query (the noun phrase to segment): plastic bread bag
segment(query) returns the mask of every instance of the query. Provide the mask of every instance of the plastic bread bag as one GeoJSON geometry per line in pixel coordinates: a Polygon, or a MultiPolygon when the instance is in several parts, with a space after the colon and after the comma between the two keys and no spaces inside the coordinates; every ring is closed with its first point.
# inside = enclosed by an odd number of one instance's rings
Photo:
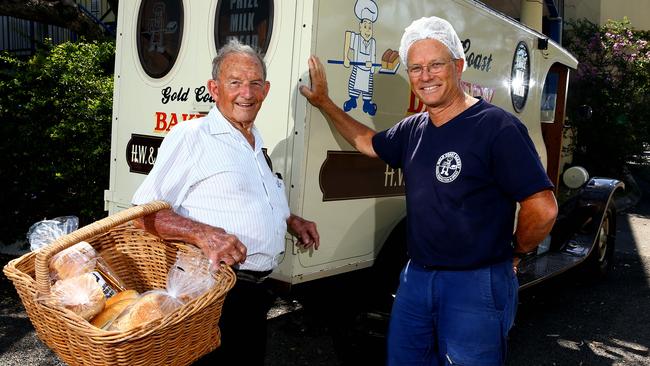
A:
{"type": "Polygon", "coordinates": [[[79,219],[75,216],[62,216],[49,220],[44,220],[34,223],[29,229],[27,233],[27,238],[30,244],[30,250],[35,251],[47,245],[48,245],[61,236],[68,234],[76,230],[79,224],[79,219]]]}
{"type": "Polygon", "coordinates": [[[156,289],[148,291],[139,296],[133,303],[124,308],[115,319],[102,328],[111,331],[126,331],[137,326],[163,317],[171,313],[184,304],[200,296],[214,285],[215,281],[210,270],[210,262],[198,248],[189,247],[178,251],[176,261],[168,272],[166,289],[156,289]]]}
{"type": "Polygon", "coordinates": [[[106,299],[100,285],[92,273],[86,273],[78,276],[72,277],[58,281],[52,286],[49,294],[37,295],[37,301],[44,302],[49,304],[63,307],[75,313],[86,320],[90,320],[104,309],[106,299]]]}
{"type": "Polygon", "coordinates": [[[56,254],[50,259],[49,264],[50,277],[53,282],[73,277],[90,272],[96,268],[99,255],[89,243],[82,241],[63,250],[56,254]]]}
{"type": "Polygon", "coordinates": [[[78,276],[85,273],[93,273],[101,287],[106,298],[109,298],[117,293],[125,290],[125,285],[99,254],[88,242],[83,241],[69,247],[54,255],[50,260],[49,265],[50,279],[54,282],[65,279],[78,276]]]}
{"type": "Polygon", "coordinates": [[[161,318],[172,313],[183,304],[180,300],[168,294],[166,290],[157,289],[148,291],[139,296],[136,300],[122,311],[106,328],[108,331],[126,331],[139,325],[144,324],[161,318]]]}
{"type": "Polygon", "coordinates": [[[206,292],[215,285],[215,280],[210,269],[210,261],[203,254],[200,249],[193,247],[189,247],[185,250],[179,250],[177,253],[176,262],[171,268],[168,274],[167,285],[167,290],[170,295],[179,299],[184,303],[189,302],[206,292]]]}

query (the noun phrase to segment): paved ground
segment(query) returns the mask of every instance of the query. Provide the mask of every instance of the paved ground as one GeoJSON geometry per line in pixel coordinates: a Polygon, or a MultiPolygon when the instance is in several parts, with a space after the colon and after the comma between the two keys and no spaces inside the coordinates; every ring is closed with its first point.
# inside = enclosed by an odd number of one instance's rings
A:
{"type": "MultiPolygon", "coordinates": [[[[586,281],[580,271],[574,271],[521,293],[519,310],[515,325],[510,335],[508,366],[562,365],[617,366],[650,366],[650,195],[650,175],[638,179],[640,190],[646,193],[637,205],[626,212],[619,213],[615,267],[609,277],[599,282],[586,281]]],[[[346,298],[337,296],[336,283],[330,283],[329,292],[313,290],[279,298],[276,306],[271,313],[267,366],[306,365],[381,365],[383,361],[383,335],[380,328],[374,337],[351,339],[344,326],[351,322],[333,311],[335,307],[354,306],[346,303],[346,298]]],[[[37,338],[11,284],[0,274],[0,366],[63,365],[37,338]]],[[[4,266],[9,257],[0,255],[0,265],[4,266]]]]}

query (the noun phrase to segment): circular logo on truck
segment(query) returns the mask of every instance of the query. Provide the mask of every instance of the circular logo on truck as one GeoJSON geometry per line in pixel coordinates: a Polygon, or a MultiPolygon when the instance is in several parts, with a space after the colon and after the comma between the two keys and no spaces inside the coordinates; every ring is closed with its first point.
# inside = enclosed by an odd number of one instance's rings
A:
{"type": "Polygon", "coordinates": [[[460,174],[462,165],[461,160],[458,154],[454,152],[449,152],[440,156],[436,164],[436,177],[440,182],[445,183],[449,183],[454,181],[458,176],[460,174]]]}

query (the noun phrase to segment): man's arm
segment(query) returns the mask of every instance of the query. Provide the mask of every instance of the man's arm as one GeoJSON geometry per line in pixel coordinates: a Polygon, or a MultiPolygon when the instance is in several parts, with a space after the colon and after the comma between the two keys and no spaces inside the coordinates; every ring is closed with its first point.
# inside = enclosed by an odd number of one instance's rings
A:
{"type": "Polygon", "coordinates": [[[320,110],[333,124],[339,133],[356,149],[365,155],[372,157],[378,157],[372,145],[372,137],[377,133],[351,117],[335,104],[328,95],[328,90],[326,76],[324,67],[316,56],[310,56],[308,61],[311,83],[311,88],[304,85],[299,88],[302,95],[306,97],[309,102],[320,110]]]}
{"type": "Polygon", "coordinates": [[[313,247],[317,250],[319,247],[319,234],[317,230],[316,225],[314,222],[304,219],[296,215],[291,214],[287,221],[288,232],[298,238],[300,247],[308,248],[313,247]]]}
{"type": "MultiPolygon", "coordinates": [[[[515,234],[516,242],[514,250],[517,253],[526,253],[534,250],[539,244],[550,232],[557,216],[558,208],[554,193],[550,190],[544,190],[530,196],[521,201],[517,221],[517,228],[515,234]]],[[[515,265],[519,263],[516,259],[515,265]]]]}
{"type": "Polygon", "coordinates": [[[171,210],[162,210],[157,212],[135,220],[136,226],[164,239],[181,241],[195,245],[200,248],[207,257],[215,264],[223,262],[231,266],[238,263],[243,263],[246,258],[246,248],[239,240],[236,236],[229,234],[221,228],[214,227],[184,217],[177,214],[171,210]]]}

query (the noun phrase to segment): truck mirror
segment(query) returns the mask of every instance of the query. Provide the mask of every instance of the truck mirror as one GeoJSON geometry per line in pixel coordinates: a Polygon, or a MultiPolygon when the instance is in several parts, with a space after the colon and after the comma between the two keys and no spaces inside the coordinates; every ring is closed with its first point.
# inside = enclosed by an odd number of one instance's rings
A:
{"type": "Polygon", "coordinates": [[[588,105],[582,105],[578,107],[578,109],[577,114],[579,118],[583,120],[587,120],[591,119],[593,112],[592,108],[588,105]]]}

